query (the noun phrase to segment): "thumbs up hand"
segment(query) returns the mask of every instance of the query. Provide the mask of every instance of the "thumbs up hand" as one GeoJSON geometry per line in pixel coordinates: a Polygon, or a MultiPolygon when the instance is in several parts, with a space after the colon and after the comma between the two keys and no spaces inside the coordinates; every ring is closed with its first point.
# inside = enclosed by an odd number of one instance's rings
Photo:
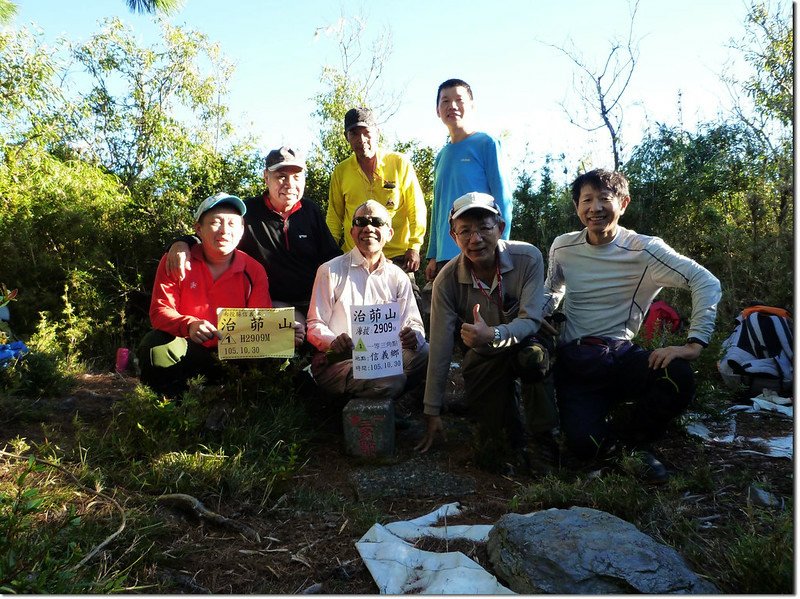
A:
{"type": "Polygon", "coordinates": [[[461,336],[462,340],[468,347],[472,348],[490,343],[494,340],[494,329],[486,324],[480,314],[480,305],[476,303],[473,309],[473,324],[463,323],[461,329],[461,336]]]}

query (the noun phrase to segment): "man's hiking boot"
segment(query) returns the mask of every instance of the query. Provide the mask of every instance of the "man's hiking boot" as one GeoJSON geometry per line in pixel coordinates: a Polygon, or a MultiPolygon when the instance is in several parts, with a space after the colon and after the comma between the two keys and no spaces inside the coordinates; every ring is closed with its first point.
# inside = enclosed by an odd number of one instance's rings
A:
{"type": "Polygon", "coordinates": [[[603,461],[613,468],[635,476],[647,484],[664,484],[669,480],[669,474],[667,468],[656,456],[651,447],[647,445],[635,445],[613,444],[603,452],[603,461]]]}
{"type": "Polygon", "coordinates": [[[636,452],[641,458],[643,465],[642,477],[644,481],[650,484],[663,484],[668,481],[669,475],[666,467],[650,450],[640,449],[636,452]]]}

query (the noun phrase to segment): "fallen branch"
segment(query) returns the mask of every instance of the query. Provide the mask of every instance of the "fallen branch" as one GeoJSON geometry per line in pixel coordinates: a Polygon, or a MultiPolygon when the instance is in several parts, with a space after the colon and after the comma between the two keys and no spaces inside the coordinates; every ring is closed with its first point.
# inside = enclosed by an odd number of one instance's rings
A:
{"type": "Polygon", "coordinates": [[[308,560],[298,553],[299,554],[293,554],[290,559],[290,561],[295,561],[304,565],[313,570],[313,566],[310,564],[308,560]]]}
{"type": "Polygon", "coordinates": [[[179,493],[162,495],[156,500],[160,503],[192,513],[197,517],[205,520],[211,523],[239,533],[247,539],[257,543],[260,543],[260,536],[255,530],[246,525],[221,515],[208,509],[201,501],[191,495],[179,493]]]}
{"type": "Polygon", "coordinates": [[[184,574],[168,569],[158,572],[159,581],[165,584],[170,584],[184,588],[193,594],[212,594],[210,590],[195,582],[193,578],[184,574]]]}

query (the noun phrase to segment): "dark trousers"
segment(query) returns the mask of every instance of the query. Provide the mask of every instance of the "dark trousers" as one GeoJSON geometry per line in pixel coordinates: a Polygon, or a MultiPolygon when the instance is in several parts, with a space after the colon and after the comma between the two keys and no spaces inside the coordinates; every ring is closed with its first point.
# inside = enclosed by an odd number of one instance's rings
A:
{"type": "Polygon", "coordinates": [[[518,344],[505,351],[491,355],[480,354],[471,349],[465,352],[462,364],[462,373],[465,383],[465,395],[471,412],[477,420],[479,441],[495,441],[503,445],[507,444],[514,450],[525,446],[527,434],[548,431],[557,426],[557,418],[551,394],[547,392],[547,381],[542,379],[542,373],[529,366],[524,344],[518,344]]]}
{"type": "Polygon", "coordinates": [[[627,341],[595,338],[588,338],[581,342],[574,341],[559,347],[555,367],[556,394],[562,429],[570,449],[581,458],[592,458],[618,440],[639,444],[655,440],[663,435],[669,422],[682,413],[694,396],[695,386],[690,363],[682,359],[675,359],[664,369],[654,370],[648,367],[648,358],[651,352],[627,341]],[[625,409],[617,410],[622,404],[626,404],[625,409]]]}
{"type": "MultiPolygon", "coordinates": [[[[414,272],[407,272],[412,287],[412,291],[417,302],[418,308],[420,308],[420,301],[421,297],[420,293],[420,289],[416,281],[416,277],[414,272]]],[[[405,259],[405,254],[400,254],[402,255],[391,258],[391,261],[396,265],[402,269],[404,269],[405,259]]]]}
{"type": "Polygon", "coordinates": [[[180,337],[158,330],[151,330],[142,340],[137,350],[141,373],[140,380],[157,392],[172,396],[178,395],[187,388],[186,382],[190,378],[203,374],[212,382],[221,376],[221,366],[214,350],[180,337]]]}

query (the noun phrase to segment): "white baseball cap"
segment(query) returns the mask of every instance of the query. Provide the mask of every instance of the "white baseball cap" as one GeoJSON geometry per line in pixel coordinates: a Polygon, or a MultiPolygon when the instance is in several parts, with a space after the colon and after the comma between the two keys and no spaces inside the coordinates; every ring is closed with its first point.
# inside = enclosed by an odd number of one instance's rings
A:
{"type": "Polygon", "coordinates": [[[501,215],[493,196],[486,193],[478,192],[470,192],[454,200],[450,215],[450,220],[457,218],[468,210],[477,209],[485,210],[497,215],[501,215]]]}

